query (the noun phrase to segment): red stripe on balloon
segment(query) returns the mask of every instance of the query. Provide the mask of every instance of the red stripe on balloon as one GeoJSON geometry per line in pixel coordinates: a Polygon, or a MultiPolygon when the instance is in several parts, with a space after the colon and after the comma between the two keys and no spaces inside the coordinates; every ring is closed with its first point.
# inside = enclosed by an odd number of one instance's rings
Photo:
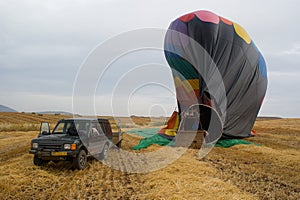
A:
{"type": "Polygon", "coordinates": [[[194,13],[190,13],[185,15],[184,15],[179,18],[180,20],[184,22],[188,22],[194,18],[195,17],[194,13]]]}
{"type": "Polygon", "coordinates": [[[228,25],[232,25],[233,23],[233,22],[225,18],[221,17],[220,16],[221,21],[228,25]]]}
{"type": "Polygon", "coordinates": [[[219,24],[220,19],[218,18],[220,17],[215,14],[209,11],[197,11],[193,13],[201,20],[205,22],[209,22],[217,24],[219,24]]]}

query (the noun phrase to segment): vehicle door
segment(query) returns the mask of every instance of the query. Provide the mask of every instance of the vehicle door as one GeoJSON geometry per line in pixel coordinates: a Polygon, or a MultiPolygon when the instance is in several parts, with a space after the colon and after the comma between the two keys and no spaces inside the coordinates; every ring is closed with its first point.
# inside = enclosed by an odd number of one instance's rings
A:
{"type": "Polygon", "coordinates": [[[91,123],[91,126],[89,134],[89,145],[88,149],[89,151],[92,155],[96,155],[102,152],[106,139],[106,137],[104,133],[103,128],[97,121],[91,123]]]}
{"type": "Polygon", "coordinates": [[[41,122],[40,129],[40,131],[38,137],[40,137],[44,135],[50,135],[50,126],[48,122],[41,122]]]}

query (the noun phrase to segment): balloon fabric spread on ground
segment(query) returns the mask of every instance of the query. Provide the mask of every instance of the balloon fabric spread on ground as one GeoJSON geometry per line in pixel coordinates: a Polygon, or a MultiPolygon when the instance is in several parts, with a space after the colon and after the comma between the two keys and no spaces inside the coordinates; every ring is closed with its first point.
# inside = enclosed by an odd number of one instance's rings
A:
{"type": "MultiPolygon", "coordinates": [[[[202,113],[198,129],[202,129],[201,124],[203,121],[213,127],[215,122],[211,114],[213,110],[219,115],[222,128],[220,135],[221,139],[236,138],[243,138],[251,136],[251,131],[264,98],[267,86],[267,73],[265,61],[262,55],[246,31],[238,24],[215,14],[209,11],[201,10],[184,15],[178,18],[171,23],[166,33],[165,38],[164,50],[166,59],[172,71],[173,78],[176,89],[176,95],[179,111],[171,116],[167,126],[157,132],[162,136],[169,139],[176,137],[176,132],[186,111],[192,106],[197,104],[210,107],[212,111],[202,113]]],[[[197,112],[201,112],[202,106],[197,112]]]]}

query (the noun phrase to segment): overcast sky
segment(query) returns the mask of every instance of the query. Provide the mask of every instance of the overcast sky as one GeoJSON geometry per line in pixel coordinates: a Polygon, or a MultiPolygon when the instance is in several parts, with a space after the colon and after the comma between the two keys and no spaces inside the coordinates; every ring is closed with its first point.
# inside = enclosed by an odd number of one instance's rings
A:
{"type": "MultiPolygon", "coordinates": [[[[300,18],[300,1],[296,0],[275,1],[269,0],[253,0],[249,1],[233,0],[197,0],[187,0],[183,1],[169,0],[91,0],[87,1],[71,0],[0,0],[0,104],[8,106],[20,111],[29,111],[61,110],[72,112],[72,99],[73,85],[79,68],[89,54],[96,46],[113,37],[124,32],[144,28],[155,28],[166,29],[171,21],[184,14],[192,11],[204,9],[212,11],[219,15],[238,23],[244,27],[262,52],[267,63],[269,83],[266,98],[260,113],[265,116],[300,117],[300,67],[300,27],[298,22],[300,18]]],[[[156,96],[146,92],[152,89],[146,87],[139,93],[130,97],[130,114],[144,115],[155,114],[169,115],[176,106],[171,73],[167,66],[162,66],[164,76],[159,76],[168,87],[162,89],[156,85],[151,85],[158,91],[156,96]]],[[[97,106],[98,114],[111,114],[107,106],[97,106]]],[[[151,72],[145,71],[139,77],[150,76],[151,72]]],[[[126,114],[121,111],[116,114],[126,114]]],[[[164,64],[161,60],[156,62],[164,64]]],[[[97,91],[100,96],[101,91],[97,91]]]]}

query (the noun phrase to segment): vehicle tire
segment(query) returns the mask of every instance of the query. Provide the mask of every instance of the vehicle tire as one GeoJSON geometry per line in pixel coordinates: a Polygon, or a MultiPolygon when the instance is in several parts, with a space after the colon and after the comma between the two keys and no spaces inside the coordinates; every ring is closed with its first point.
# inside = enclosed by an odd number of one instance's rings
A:
{"type": "Polygon", "coordinates": [[[40,158],[36,155],[34,155],[33,161],[34,165],[39,166],[43,166],[48,162],[46,161],[45,161],[40,158]]]}
{"type": "Polygon", "coordinates": [[[100,156],[100,160],[104,160],[107,159],[108,155],[109,145],[106,143],[103,148],[101,153],[100,154],[99,158],[100,156]]]}
{"type": "Polygon", "coordinates": [[[87,155],[85,150],[81,149],[76,157],[76,158],[73,159],[73,165],[72,165],[74,169],[84,169],[86,165],[87,161],[87,155]]]}

